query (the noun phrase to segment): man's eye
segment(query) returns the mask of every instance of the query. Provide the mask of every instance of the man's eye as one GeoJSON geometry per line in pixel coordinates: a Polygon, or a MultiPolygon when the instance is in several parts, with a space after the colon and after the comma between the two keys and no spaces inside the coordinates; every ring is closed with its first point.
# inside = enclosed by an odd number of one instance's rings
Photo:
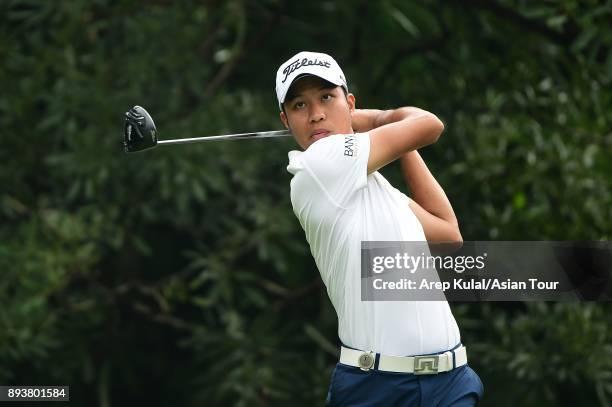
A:
{"type": "Polygon", "coordinates": [[[322,96],[322,100],[327,101],[331,100],[333,96],[330,94],[325,94],[322,96]]]}
{"type": "Polygon", "coordinates": [[[294,109],[300,109],[304,107],[305,105],[305,103],[303,102],[296,102],[294,105],[294,109]]]}

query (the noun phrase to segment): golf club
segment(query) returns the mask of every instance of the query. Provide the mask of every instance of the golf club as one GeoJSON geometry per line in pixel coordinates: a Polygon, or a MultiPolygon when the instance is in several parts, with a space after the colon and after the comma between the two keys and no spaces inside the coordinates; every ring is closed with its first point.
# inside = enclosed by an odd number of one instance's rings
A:
{"type": "Polygon", "coordinates": [[[282,137],[289,136],[290,132],[286,130],[270,131],[246,133],[233,134],[214,136],[165,140],[158,140],[156,127],[150,114],[141,106],[135,106],[125,113],[126,119],[124,130],[124,150],[128,153],[141,151],[161,145],[182,144],[210,141],[241,139],[250,139],[261,138],[282,137]]]}

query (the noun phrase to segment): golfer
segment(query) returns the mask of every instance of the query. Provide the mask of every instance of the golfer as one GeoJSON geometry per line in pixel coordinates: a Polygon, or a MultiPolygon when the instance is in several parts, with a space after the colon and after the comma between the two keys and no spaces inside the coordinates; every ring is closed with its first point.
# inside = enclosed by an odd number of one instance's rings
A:
{"type": "Polygon", "coordinates": [[[303,229],[331,301],[338,315],[338,332],[341,343],[340,358],[332,374],[326,405],[335,406],[471,406],[477,404],[485,392],[480,378],[467,364],[466,348],[461,342],[459,330],[447,301],[361,301],[361,241],[462,241],[455,214],[443,190],[428,169],[416,150],[437,141],[444,128],[442,122],[433,114],[415,107],[404,107],[393,110],[355,109],[355,95],[349,93],[346,79],[338,63],[326,53],[300,52],[281,65],[276,74],[276,89],[281,119],[303,151],[290,151],[288,170],[293,175],[290,191],[293,209],[303,229]],[[400,160],[404,178],[411,190],[411,199],[395,188],[376,170],[396,160],[400,160]]]}

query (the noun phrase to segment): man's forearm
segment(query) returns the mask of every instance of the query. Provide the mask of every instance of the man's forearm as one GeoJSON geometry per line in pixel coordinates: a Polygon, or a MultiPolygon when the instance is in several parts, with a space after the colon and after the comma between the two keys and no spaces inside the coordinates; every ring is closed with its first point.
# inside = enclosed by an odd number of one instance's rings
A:
{"type": "MultiPolygon", "coordinates": [[[[421,157],[417,150],[406,153],[400,157],[400,161],[404,179],[410,189],[412,198],[416,202],[431,214],[451,223],[457,225],[457,220],[451,205],[443,189],[436,180],[421,157]]],[[[428,112],[415,107],[404,107],[398,109],[382,112],[377,115],[374,127],[411,117],[416,117],[428,112]]]]}
{"type": "MultiPolygon", "coordinates": [[[[457,220],[451,205],[442,188],[431,173],[417,151],[413,150],[404,154],[400,159],[404,179],[411,191],[412,199],[433,215],[457,226],[457,220]]],[[[359,110],[354,121],[356,131],[367,131],[388,124],[402,120],[421,116],[430,113],[424,110],[414,107],[402,107],[394,110],[385,110],[365,109],[359,110]]]]}
{"type": "Polygon", "coordinates": [[[414,150],[405,154],[400,157],[400,162],[404,179],[410,190],[412,199],[433,215],[455,225],[459,225],[452,207],[443,189],[436,180],[421,157],[418,151],[414,150]]]}
{"type": "Polygon", "coordinates": [[[430,113],[426,111],[415,107],[402,107],[391,110],[365,109],[357,109],[353,115],[353,127],[356,132],[365,132],[385,125],[407,119],[425,115],[430,113]]]}
{"type": "Polygon", "coordinates": [[[396,109],[383,111],[378,111],[380,112],[376,117],[374,123],[374,128],[382,126],[391,123],[407,119],[415,118],[421,116],[427,115],[431,113],[419,108],[415,107],[401,107],[396,109]]]}

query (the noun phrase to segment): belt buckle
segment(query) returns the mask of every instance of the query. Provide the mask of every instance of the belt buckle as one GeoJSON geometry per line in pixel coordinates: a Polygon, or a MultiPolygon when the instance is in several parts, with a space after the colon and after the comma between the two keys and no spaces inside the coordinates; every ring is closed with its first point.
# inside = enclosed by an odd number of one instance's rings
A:
{"type": "Polygon", "coordinates": [[[414,356],[414,365],[413,374],[417,375],[432,374],[438,374],[438,369],[439,355],[430,355],[428,356],[414,356]]]}
{"type": "Polygon", "coordinates": [[[374,364],[375,360],[373,353],[371,351],[369,352],[365,352],[360,355],[358,359],[358,363],[359,367],[362,371],[367,371],[371,369],[374,364]]]}

